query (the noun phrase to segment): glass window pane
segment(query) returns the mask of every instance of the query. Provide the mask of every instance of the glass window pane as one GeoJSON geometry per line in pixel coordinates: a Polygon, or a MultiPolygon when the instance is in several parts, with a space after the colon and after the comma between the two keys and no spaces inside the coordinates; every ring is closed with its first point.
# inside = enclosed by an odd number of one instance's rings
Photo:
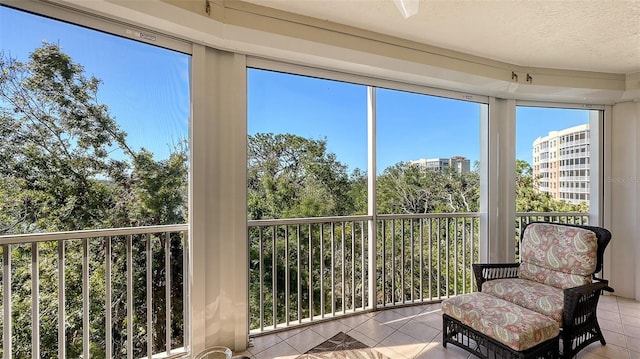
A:
{"type": "Polygon", "coordinates": [[[248,69],[248,201],[249,219],[291,218],[365,214],[367,209],[366,173],[367,167],[367,91],[365,86],[335,81],[257,69],[248,69]]]}
{"type": "Polygon", "coordinates": [[[517,189],[516,212],[589,212],[589,181],[590,131],[589,126],[590,110],[567,109],[518,106],[516,114],[517,122],[516,131],[517,189]]]}
{"type": "Polygon", "coordinates": [[[479,178],[480,122],[481,111],[486,110],[486,105],[463,101],[394,90],[377,89],[377,159],[378,181],[378,213],[385,214],[426,213],[477,212],[479,208],[479,178]]]}
{"type": "Polygon", "coordinates": [[[0,157],[7,159],[0,167],[0,201],[3,207],[0,226],[6,233],[87,229],[177,223],[184,223],[187,219],[187,145],[190,114],[190,92],[189,88],[190,56],[177,52],[20,11],[0,5],[0,43],[2,47],[2,70],[7,74],[0,82],[1,131],[3,136],[0,157]]]}

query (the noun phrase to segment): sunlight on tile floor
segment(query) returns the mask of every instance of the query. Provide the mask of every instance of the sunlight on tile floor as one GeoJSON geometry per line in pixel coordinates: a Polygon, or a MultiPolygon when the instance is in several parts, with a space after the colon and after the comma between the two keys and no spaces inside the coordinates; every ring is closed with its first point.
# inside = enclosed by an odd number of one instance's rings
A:
{"type": "MultiPolygon", "coordinates": [[[[392,309],[371,313],[362,314],[301,328],[254,338],[252,347],[246,352],[238,353],[254,359],[293,359],[341,331],[382,353],[392,359],[417,358],[441,359],[442,358],[455,359],[476,358],[463,350],[452,345],[442,348],[442,325],[440,304],[423,305],[392,309]]],[[[599,342],[592,344],[577,355],[577,359],[640,359],[640,302],[613,296],[602,296],[597,310],[599,322],[608,344],[602,347],[599,342]]]]}

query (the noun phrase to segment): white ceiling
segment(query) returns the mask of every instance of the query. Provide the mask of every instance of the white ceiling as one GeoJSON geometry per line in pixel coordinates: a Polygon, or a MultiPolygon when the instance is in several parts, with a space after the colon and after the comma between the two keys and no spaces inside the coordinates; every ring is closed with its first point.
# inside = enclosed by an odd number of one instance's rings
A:
{"type": "Polygon", "coordinates": [[[420,0],[419,11],[417,15],[404,19],[392,0],[245,0],[252,3],[329,21],[348,25],[448,49],[522,66],[617,73],[629,73],[640,72],[640,0],[585,0],[581,1],[541,0],[522,1],[518,0],[420,0]]]}

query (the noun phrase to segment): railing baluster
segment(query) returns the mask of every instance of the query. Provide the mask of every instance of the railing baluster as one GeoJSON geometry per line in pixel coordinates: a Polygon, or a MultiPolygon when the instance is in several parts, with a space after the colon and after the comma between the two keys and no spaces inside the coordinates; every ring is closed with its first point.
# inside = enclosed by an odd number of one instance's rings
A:
{"type": "Polygon", "coordinates": [[[296,268],[297,276],[297,313],[298,323],[302,323],[302,294],[301,271],[301,241],[300,234],[301,236],[300,227],[299,223],[296,227],[297,248],[297,252],[296,256],[297,260],[297,270],[296,268]]]}
{"type": "Polygon", "coordinates": [[[311,322],[314,318],[313,297],[313,257],[312,234],[312,224],[308,224],[308,274],[309,272],[308,281],[308,291],[309,301],[308,305],[309,309],[309,316],[311,322]]]}
{"type": "Polygon", "coordinates": [[[414,301],[414,294],[415,290],[414,281],[414,269],[415,265],[414,261],[415,257],[414,250],[414,220],[410,218],[410,276],[411,274],[410,281],[410,299],[413,303],[414,301]]]}
{"type": "Polygon", "coordinates": [[[260,330],[263,331],[264,329],[264,305],[261,304],[265,302],[264,291],[264,264],[263,251],[264,247],[263,240],[263,235],[264,227],[258,227],[259,231],[259,248],[258,252],[259,258],[258,264],[259,268],[259,286],[260,294],[259,292],[260,297],[259,310],[259,315],[260,321],[259,319],[260,330]]]}
{"type": "Polygon", "coordinates": [[[449,232],[450,222],[448,216],[445,220],[445,263],[446,263],[445,270],[445,275],[446,281],[445,283],[446,297],[450,297],[450,275],[449,271],[450,263],[450,239],[449,232]]]}
{"type": "Polygon", "coordinates": [[[177,232],[182,234],[183,242],[183,274],[182,278],[183,282],[183,322],[185,323],[183,331],[183,347],[186,347],[190,342],[190,331],[191,325],[190,323],[191,315],[189,311],[190,296],[189,275],[190,262],[189,259],[190,258],[189,251],[189,236],[187,230],[182,232],[177,232]]]}
{"type": "Polygon", "coordinates": [[[467,270],[469,266],[467,263],[467,247],[466,234],[467,232],[466,227],[467,217],[462,217],[462,231],[461,229],[462,237],[462,248],[463,278],[462,293],[465,294],[467,293],[467,283],[468,285],[467,276],[467,270]]]}
{"type": "Polygon", "coordinates": [[[382,307],[386,306],[386,301],[387,303],[386,296],[386,220],[383,219],[382,221],[381,250],[382,248],[381,258],[380,265],[381,263],[382,281],[382,307]]]}
{"type": "Polygon", "coordinates": [[[272,316],[273,314],[272,323],[274,330],[277,326],[278,321],[277,316],[277,225],[272,226],[272,263],[271,261],[272,269],[272,316]]]}
{"type": "MultiPolygon", "coordinates": [[[[458,219],[454,217],[453,221],[454,225],[454,274],[455,272],[454,279],[454,295],[458,295],[458,263],[459,259],[458,252],[458,219]]],[[[446,277],[449,278],[449,272],[446,277]]]]}
{"type": "Polygon", "coordinates": [[[289,253],[289,242],[290,238],[289,233],[289,226],[285,224],[284,241],[284,249],[285,253],[284,257],[285,263],[284,262],[285,278],[285,312],[285,326],[289,327],[290,315],[290,299],[291,295],[290,290],[290,277],[289,260],[290,262],[289,253]]]}
{"type": "Polygon", "coordinates": [[[320,223],[320,264],[320,270],[319,274],[320,280],[320,314],[321,318],[324,318],[325,312],[325,293],[324,288],[325,290],[324,279],[324,223],[320,223]]]}
{"type": "Polygon", "coordinates": [[[112,358],[113,343],[112,330],[112,295],[111,272],[111,257],[112,249],[111,247],[112,237],[108,235],[105,239],[105,310],[105,333],[106,337],[105,341],[106,347],[106,358],[112,358]]]}
{"type": "Polygon", "coordinates": [[[365,253],[366,255],[365,248],[365,230],[369,230],[365,225],[366,221],[361,221],[361,306],[364,310],[367,306],[367,299],[365,295],[368,291],[366,287],[366,280],[365,276],[366,270],[365,253]]]}
{"type": "Polygon", "coordinates": [[[394,305],[396,304],[396,294],[395,283],[397,275],[395,266],[396,262],[395,234],[395,225],[396,221],[395,219],[391,221],[391,231],[392,234],[391,239],[391,252],[390,256],[392,261],[391,262],[391,277],[392,281],[391,296],[391,304],[394,305]]]}
{"type": "Polygon", "coordinates": [[[12,293],[11,289],[12,285],[11,266],[11,249],[12,245],[3,245],[3,274],[2,278],[3,282],[3,359],[9,359],[13,358],[12,351],[12,293]]]}
{"type": "Polygon", "coordinates": [[[438,298],[442,298],[441,285],[441,279],[440,281],[441,275],[441,223],[440,218],[437,218],[437,234],[436,232],[437,238],[437,288],[438,298]]]}
{"type": "Polygon", "coordinates": [[[164,232],[165,240],[165,286],[165,342],[166,354],[169,355],[171,354],[172,345],[171,340],[171,329],[172,325],[171,316],[171,309],[172,305],[171,300],[171,283],[172,279],[171,266],[171,253],[170,249],[171,241],[171,237],[169,232],[164,232]]]}
{"type": "Polygon", "coordinates": [[[400,287],[401,303],[405,303],[406,296],[405,291],[405,271],[406,273],[405,264],[405,220],[401,218],[400,222],[401,228],[401,261],[400,265],[401,271],[400,275],[401,282],[400,280],[401,285],[400,287]]]}
{"type": "Polygon", "coordinates": [[[147,314],[147,326],[146,330],[147,342],[147,357],[151,358],[153,354],[153,322],[152,318],[153,312],[153,290],[152,274],[153,256],[151,238],[151,234],[146,234],[145,238],[146,240],[145,247],[146,245],[146,292],[147,314]]]}
{"type": "Polygon", "coordinates": [[[83,306],[83,358],[89,358],[90,350],[90,330],[89,325],[90,321],[89,290],[89,247],[88,238],[82,238],[82,261],[83,259],[82,268],[82,284],[83,306]]]}
{"type": "Polygon", "coordinates": [[[133,330],[133,255],[132,235],[125,236],[126,242],[126,264],[127,268],[126,273],[126,301],[127,333],[126,350],[128,359],[133,359],[133,337],[134,339],[133,330]]]}
{"type": "Polygon", "coordinates": [[[341,254],[342,258],[341,269],[341,299],[342,311],[344,315],[346,312],[346,302],[345,304],[346,297],[345,274],[346,264],[345,241],[345,222],[341,222],[341,254]]]}
{"type": "Polygon", "coordinates": [[[355,245],[355,238],[356,224],[352,220],[351,225],[352,230],[351,231],[352,236],[351,239],[351,263],[352,267],[351,274],[351,282],[352,286],[351,291],[352,293],[351,302],[352,309],[355,313],[356,306],[355,302],[356,302],[356,289],[355,281],[356,283],[355,264],[356,260],[355,245]]]}
{"type": "Polygon", "coordinates": [[[66,330],[65,325],[66,321],[65,308],[66,286],[65,269],[65,242],[62,240],[58,240],[58,273],[59,271],[58,280],[58,326],[59,324],[58,333],[58,350],[59,358],[66,358],[66,330]]]}
{"type": "Polygon", "coordinates": [[[424,219],[419,219],[419,249],[420,253],[419,258],[419,282],[420,280],[419,289],[419,297],[420,301],[424,301],[424,291],[423,284],[424,276],[423,278],[424,268],[424,246],[423,244],[424,240],[423,227],[424,219]]]}
{"type": "MultiPolygon", "coordinates": [[[[39,299],[40,295],[39,290],[39,253],[38,242],[31,243],[31,252],[32,256],[31,263],[31,281],[32,286],[31,290],[32,296],[32,305],[31,309],[32,315],[32,358],[36,359],[40,358],[40,322],[39,299]]],[[[59,272],[60,274],[60,265],[58,265],[59,272]]],[[[58,294],[60,291],[58,287],[58,294]]]]}
{"type": "Polygon", "coordinates": [[[428,232],[429,231],[428,235],[429,241],[428,264],[429,271],[428,272],[428,281],[429,299],[433,298],[432,287],[432,276],[433,266],[432,260],[433,250],[432,227],[433,223],[432,222],[432,218],[428,218],[429,228],[428,232]]]}
{"type": "Polygon", "coordinates": [[[330,267],[331,275],[331,316],[335,316],[336,312],[335,285],[335,222],[331,222],[330,230],[331,238],[331,269],[330,267]]]}

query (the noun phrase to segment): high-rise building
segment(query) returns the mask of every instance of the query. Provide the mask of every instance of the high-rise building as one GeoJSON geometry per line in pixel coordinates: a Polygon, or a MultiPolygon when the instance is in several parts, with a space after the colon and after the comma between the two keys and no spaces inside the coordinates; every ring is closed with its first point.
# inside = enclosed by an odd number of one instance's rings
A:
{"type": "Polygon", "coordinates": [[[470,160],[462,156],[454,156],[450,158],[443,158],[421,159],[407,162],[411,165],[415,165],[419,166],[423,169],[428,169],[439,170],[447,168],[450,168],[461,174],[470,172],[470,160]]]}
{"type": "Polygon", "coordinates": [[[590,138],[589,125],[585,124],[558,131],[550,131],[547,136],[537,138],[532,144],[533,156],[533,174],[538,192],[548,193],[555,199],[574,204],[589,200],[590,185],[589,181],[590,169],[590,138]]]}

